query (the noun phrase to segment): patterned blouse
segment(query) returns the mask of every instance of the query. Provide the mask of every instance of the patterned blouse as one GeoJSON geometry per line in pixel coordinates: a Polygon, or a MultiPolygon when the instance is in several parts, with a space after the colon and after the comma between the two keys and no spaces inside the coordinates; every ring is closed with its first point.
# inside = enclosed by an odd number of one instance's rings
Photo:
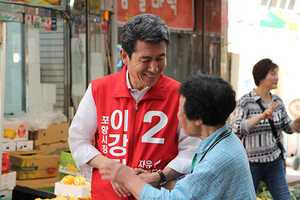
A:
{"type": "MultiPolygon", "coordinates": [[[[240,98],[234,111],[233,116],[231,120],[231,126],[234,133],[241,139],[246,150],[247,155],[250,162],[257,162],[264,163],[273,161],[278,158],[281,152],[277,144],[272,132],[268,119],[262,120],[249,131],[248,120],[251,118],[262,113],[262,110],[256,102],[258,100],[261,98],[253,89],[250,93],[246,94],[240,98]]],[[[283,142],[282,130],[289,134],[295,133],[292,129],[293,121],[289,117],[284,106],[283,102],[280,97],[274,94],[271,94],[272,100],[269,105],[262,101],[262,105],[266,108],[270,107],[275,102],[279,103],[279,105],[273,112],[274,118],[272,118],[274,125],[279,136],[281,142],[283,142]]]]}

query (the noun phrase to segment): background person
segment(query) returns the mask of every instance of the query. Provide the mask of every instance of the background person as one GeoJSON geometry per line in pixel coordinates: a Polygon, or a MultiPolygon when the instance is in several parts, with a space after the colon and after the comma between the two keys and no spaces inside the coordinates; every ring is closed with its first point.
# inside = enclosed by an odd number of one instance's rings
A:
{"type": "Polygon", "coordinates": [[[108,162],[100,164],[100,173],[103,179],[112,180],[124,186],[138,199],[145,199],[149,200],[154,199],[192,199],[196,200],[203,199],[207,199],[211,200],[216,199],[224,200],[241,199],[254,200],[256,197],[249,167],[248,159],[243,146],[238,137],[231,131],[226,122],[227,118],[234,109],[236,104],[235,99],[235,93],[232,89],[231,85],[220,78],[209,74],[199,74],[186,80],[180,87],[180,91],[179,110],[177,115],[181,126],[185,134],[192,137],[201,139],[196,155],[193,160],[191,169],[192,173],[187,175],[176,183],[175,187],[170,191],[163,188],[160,190],[151,186],[138,177],[134,172],[124,165],[111,160],[108,162]]]}
{"type": "Polygon", "coordinates": [[[271,126],[268,119],[272,119],[276,130],[276,134],[281,144],[283,140],[282,130],[290,134],[300,129],[300,116],[294,122],[289,118],[284,105],[280,97],[269,92],[272,90],[277,88],[278,80],[278,66],[269,59],[262,59],[254,65],[252,73],[257,88],[241,97],[234,112],[231,125],[234,132],[240,137],[241,137],[247,153],[255,189],[257,192],[260,180],[263,180],[266,184],[271,193],[273,198],[281,200],[290,199],[290,196],[287,183],[285,177],[284,163],[281,154],[282,153],[276,142],[276,140],[273,135],[271,126]],[[258,103],[259,100],[266,111],[262,111],[262,110],[258,103]]]}
{"type": "Polygon", "coordinates": [[[166,49],[169,42],[170,31],[166,25],[159,17],[149,14],[142,14],[132,18],[123,26],[121,36],[122,49],[120,51],[121,57],[125,65],[121,72],[112,74],[92,81],[87,90],[80,104],[69,130],[69,145],[74,159],[81,172],[93,168],[92,183],[92,199],[113,199],[132,198],[129,191],[112,182],[102,181],[98,170],[99,164],[115,160],[132,168],[141,168],[154,173],[144,173],[139,176],[154,186],[189,172],[191,160],[194,154],[190,149],[197,148],[198,141],[188,137],[181,131],[177,117],[179,95],[178,90],[180,83],[161,74],[166,66],[166,49]]]}

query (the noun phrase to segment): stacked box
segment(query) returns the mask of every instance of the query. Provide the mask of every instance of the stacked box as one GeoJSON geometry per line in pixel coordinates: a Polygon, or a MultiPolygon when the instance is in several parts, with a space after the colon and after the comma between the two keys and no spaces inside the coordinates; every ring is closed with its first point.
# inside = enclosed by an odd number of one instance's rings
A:
{"type": "Polygon", "coordinates": [[[3,142],[2,145],[2,150],[3,152],[16,151],[16,141],[9,141],[7,142],[3,142]]]}
{"type": "Polygon", "coordinates": [[[29,151],[20,151],[10,152],[11,168],[11,169],[16,171],[17,173],[17,179],[31,179],[40,178],[53,177],[57,175],[58,171],[58,166],[60,157],[57,155],[52,155],[44,154],[44,152],[37,150],[33,150],[29,151]]]}
{"type": "Polygon", "coordinates": [[[13,141],[13,140],[17,141],[22,140],[28,140],[28,130],[25,121],[21,120],[18,118],[4,118],[3,125],[4,132],[3,133],[3,142],[13,141]]]}
{"type": "Polygon", "coordinates": [[[77,176],[78,175],[85,177],[88,182],[91,182],[92,176],[92,169],[84,172],[79,171],[79,170],[76,165],[75,161],[73,158],[71,153],[70,152],[62,151],[61,154],[59,169],[60,176],[59,180],[61,180],[64,176],[69,175],[77,176]]]}
{"type": "Polygon", "coordinates": [[[64,151],[69,151],[69,146],[67,141],[61,141],[63,142],[59,142],[50,144],[46,144],[35,146],[35,150],[36,149],[40,150],[48,154],[57,155],[61,155],[61,152],[64,151]]]}
{"type": "Polygon", "coordinates": [[[31,132],[30,130],[29,135],[29,139],[30,139],[34,141],[34,149],[37,149],[42,151],[48,154],[59,155],[61,151],[69,151],[69,147],[67,142],[68,138],[68,134],[69,124],[67,121],[66,123],[54,124],[49,126],[48,129],[41,129],[37,131],[31,132]]]}
{"type": "Polygon", "coordinates": [[[0,190],[3,190],[12,188],[16,186],[16,172],[11,170],[9,172],[1,175],[0,184],[0,190]]]}
{"type": "MultiPolygon", "coordinates": [[[[4,118],[3,127],[4,130],[3,133],[2,137],[3,135],[2,151],[7,152],[12,151],[16,151],[18,146],[18,143],[23,143],[20,141],[24,141],[26,143],[28,140],[28,133],[27,124],[22,120],[18,118],[4,118]]],[[[33,147],[30,149],[31,148],[27,148],[27,150],[31,150],[33,149],[33,147]]]]}
{"type": "Polygon", "coordinates": [[[60,159],[59,172],[63,174],[62,178],[63,177],[68,174],[73,175],[75,176],[80,175],[84,176],[84,173],[79,171],[79,170],[76,165],[75,160],[73,158],[71,153],[70,152],[62,151],[61,154],[60,159]]]}
{"type": "Polygon", "coordinates": [[[19,151],[24,151],[33,150],[33,140],[28,140],[24,141],[17,141],[16,144],[16,150],[19,151]]]}
{"type": "Polygon", "coordinates": [[[74,196],[78,198],[90,198],[91,196],[91,192],[89,188],[85,186],[80,186],[64,184],[60,182],[56,182],[55,184],[55,188],[54,193],[56,195],[63,196],[67,196],[74,197],[74,196]]]}
{"type": "Polygon", "coordinates": [[[0,200],[12,200],[12,198],[13,188],[8,188],[10,189],[1,190],[0,193],[0,200]]]}
{"type": "Polygon", "coordinates": [[[34,147],[45,144],[51,144],[63,141],[67,141],[68,139],[68,134],[69,124],[67,121],[66,123],[54,124],[49,126],[48,129],[41,129],[37,131],[30,131],[29,135],[29,139],[32,140],[34,140],[34,147]]]}
{"type": "Polygon", "coordinates": [[[2,173],[6,173],[9,172],[10,162],[10,154],[8,153],[2,153],[2,166],[1,170],[2,168],[2,173]]]}

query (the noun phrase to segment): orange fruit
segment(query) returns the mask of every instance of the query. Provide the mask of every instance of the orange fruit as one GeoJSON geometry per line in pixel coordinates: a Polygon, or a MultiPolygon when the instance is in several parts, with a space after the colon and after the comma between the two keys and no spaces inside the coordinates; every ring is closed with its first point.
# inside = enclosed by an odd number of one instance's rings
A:
{"type": "Polygon", "coordinates": [[[66,197],[62,196],[56,196],[55,200],[68,200],[66,197]]]}
{"type": "Polygon", "coordinates": [[[80,199],[76,197],[72,197],[68,200],[80,200],[80,199]]]}
{"type": "Polygon", "coordinates": [[[74,176],[70,175],[67,175],[62,179],[62,183],[65,184],[73,184],[74,182],[74,176]]]}
{"type": "Polygon", "coordinates": [[[80,175],[77,175],[74,179],[74,181],[75,185],[79,186],[83,186],[86,185],[86,181],[84,177],[80,175]]]}

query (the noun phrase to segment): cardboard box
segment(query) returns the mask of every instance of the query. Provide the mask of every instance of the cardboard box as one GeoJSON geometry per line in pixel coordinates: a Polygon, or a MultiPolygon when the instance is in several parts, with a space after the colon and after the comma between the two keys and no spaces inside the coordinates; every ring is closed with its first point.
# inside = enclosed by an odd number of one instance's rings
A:
{"type": "Polygon", "coordinates": [[[16,143],[16,147],[17,151],[22,151],[33,150],[33,140],[28,140],[24,141],[17,141],[16,143]]]}
{"type": "Polygon", "coordinates": [[[10,189],[1,190],[0,193],[0,200],[12,200],[13,188],[8,188],[10,189]]]}
{"type": "Polygon", "coordinates": [[[14,141],[23,140],[28,140],[28,131],[26,123],[18,118],[4,118],[3,123],[4,132],[3,133],[3,141],[9,141],[16,140],[14,141]]]}
{"type": "Polygon", "coordinates": [[[10,162],[10,154],[8,153],[2,153],[2,166],[1,170],[2,168],[2,173],[6,173],[9,172],[10,162]]]}
{"type": "Polygon", "coordinates": [[[57,155],[49,155],[45,154],[41,151],[37,150],[33,150],[29,151],[20,151],[10,152],[11,168],[13,170],[17,171],[17,179],[32,179],[39,178],[52,177],[56,176],[56,175],[58,171],[58,165],[60,157],[57,155]]]}
{"type": "Polygon", "coordinates": [[[91,197],[91,192],[89,188],[85,186],[80,186],[64,184],[60,182],[56,182],[55,185],[55,187],[54,194],[60,196],[68,196],[72,197],[74,196],[80,198],[86,198],[91,197]]]}
{"type": "Polygon", "coordinates": [[[40,146],[35,146],[35,150],[36,149],[40,150],[47,154],[57,155],[61,155],[61,152],[64,151],[70,151],[69,146],[67,141],[63,142],[61,142],[49,144],[39,145],[40,146]]]}
{"type": "Polygon", "coordinates": [[[9,172],[1,175],[0,184],[0,190],[2,190],[14,187],[16,186],[16,172],[11,170],[9,172]]]}
{"type": "Polygon", "coordinates": [[[18,141],[10,141],[6,142],[3,142],[2,145],[2,150],[3,152],[16,151],[16,142],[18,141]]]}
{"type": "Polygon", "coordinates": [[[29,139],[32,140],[34,140],[34,146],[38,146],[39,145],[55,143],[63,141],[67,141],[68,137],[68,135],[69,123],[67,122],[65,123],[63,123],[50,125],[48,129],[43,129],[36,131],[32,132],[30,131],[29,135],[29,139]]]}
{"type": "Polygon", "coordinates": [[[65,175],[69,174],[74,176],[81,175],[85,177],[84,172],[80,172],[76,165],[76,164],[70,152],[68,152],[62,151],[61,154],[60,159],[59,172],[64,174],[65,175]]]}

